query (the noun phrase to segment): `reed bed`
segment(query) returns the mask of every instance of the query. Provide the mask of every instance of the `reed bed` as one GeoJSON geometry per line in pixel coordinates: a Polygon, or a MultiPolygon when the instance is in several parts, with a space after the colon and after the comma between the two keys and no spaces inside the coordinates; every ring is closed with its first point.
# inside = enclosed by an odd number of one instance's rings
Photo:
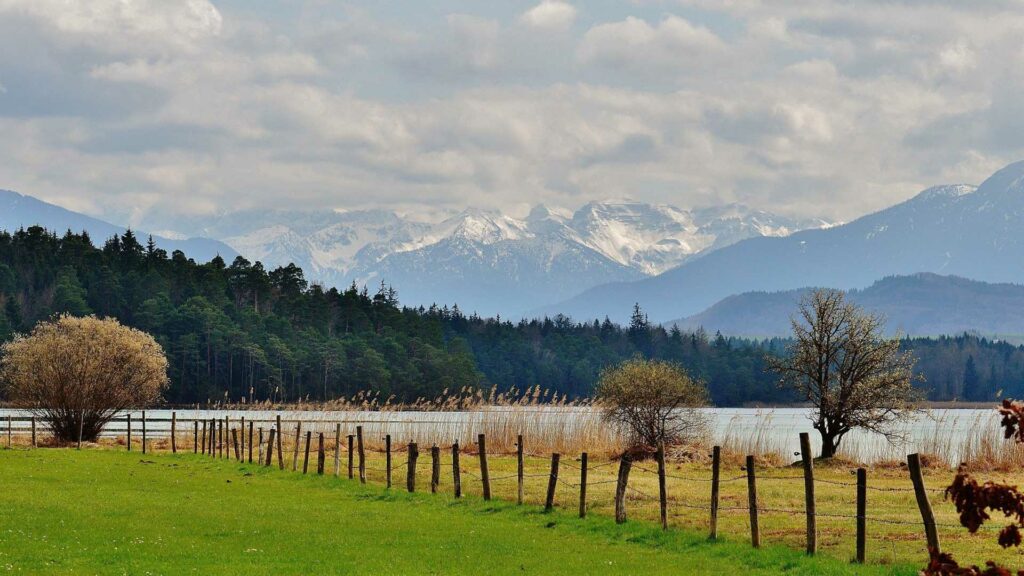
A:
{"type": "MultiPolygon", "coordinates": [[[[497,451],[514,451],[519,434],[529,439],[525,449],[534,455],[587,452],[597,455],[617,455],[626,447],[623,431],[601,419],[601,406],[588,399],[571,399],[538,386],[506,392],[465,388],[405,403],[367,391],[325,403],[278,404],[267,401],[177,408],[179,420],[230,417],[234,422],[243,417],[269,430],[278,415],[282,416],[284,432],[294,434],[298,421],[303,422],[303,431],[323,432],[333,441],[336,424],[342,424],[342,441],[362,425],[366,445],[380,450],[389,434],[396,450],[411,441],[423,446],[448,445],[455,441],[468,450],[473,450],[478,434],[486,434],[489,447],[497,451]]],[[[1014,470],[1024,465],[1024,447],[1003,441],[995,410],[940,409],[918,412],[898,430],[904,439],[892,444],[879,435],[855,431],[846,436],[839,449],[843,461],[871,465],[899,465],[911,451],[921,453],[928,465],[953,468],[963,463],[976,470],[1014,470]]],[[[694,443],[670,451],[682,460],[702,460],[714,445],[721,445],[726,456],[735,459],[751,453],[761,465],[784,466],[796,460],[798,433],[808,431],[818,440],[803,409],[769,408],[750,410],[708,408],[709,429],[694,443]]],[[[151,438],[155,439],[167,434],[167,413],[163,410],[164,422],[152,421],[151,438]]],[[[112,422],[105,436],[123,436],[125,422],[112,422]]],[[[192,424],[178,430],[187,435],[192,424]]],[[[136,410],[133,415],[137,422],[141,415],[136,410]]]]}

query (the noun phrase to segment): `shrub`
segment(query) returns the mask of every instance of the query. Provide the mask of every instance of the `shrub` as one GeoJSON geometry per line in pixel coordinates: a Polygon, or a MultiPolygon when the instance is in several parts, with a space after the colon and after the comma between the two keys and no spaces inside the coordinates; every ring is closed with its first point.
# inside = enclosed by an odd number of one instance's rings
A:
{"type": "Polygon", "coordinates": [[[120,411],[135,407],[143,407],[158,400],[168,383],[166,358],[160,345],[145,332],[123,326],[113,319],[81,318],[65,315],[40,323],[27,335],[20,335],[3,345],[0,375],[8,400],[16,407],[31,410],[50,425],[57,441],[77,440],[80,426],[83,440],[95,440],[107,422],[120,411]]]}
{"type": "Polygon", "coordinates": [[[704,384],[691,378],[680,365],[669,362],[636,358],[603,371],[597,384],[596,397],[607,421],[623,426],[629,435],[632,449],[654,448],[661,442],[669,444],[695,439],[707,429],[707,419],[697,408],[707,405],[708,393],[704,384]]]}

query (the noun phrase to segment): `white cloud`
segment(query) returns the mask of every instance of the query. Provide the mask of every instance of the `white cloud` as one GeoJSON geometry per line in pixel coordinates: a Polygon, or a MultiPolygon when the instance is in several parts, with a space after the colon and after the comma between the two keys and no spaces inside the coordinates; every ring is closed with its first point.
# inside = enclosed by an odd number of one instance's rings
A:
{"type": "Polygon", "coordinates": [[[136,52],[166,49],[190,50],[194,48],[194,43],[220,34],[222,29],[222,16],[215,6],[206,0],[92,0],[88,2],[69,2],[62,0],[0,0],[0,14],[19,14],[40,20],[55,33],[102,51],[118,52],[127,51],[136,52]]]}
{"type": "Polygon", "coordinates": [[[572,4],[557,0],[545,0],[522,14],[521,19],[524,23],[536,28],[554,30],[566,30],[573,24],[577,15],[577,10],[572,4]]]}
{"type": "Polygon", "coordinates": [[[943,48],[939,54],[939,63],[946,69],[957,74],[971,69],[976,65],[976,56],[974,52],[967,43],[961,40],[943,48]]]}
{"type": "Polygon", "coordinates": [[[714,33],[704,27],[694,25],[680,17],[670,15],[654,26],[643,20],[632,16],[622,21],[597,25],[586,32],[580,44],[578,55],[583,62],[640,70],[655,68],[684,68],[692,66],[708,56],[721,50],[724,44],[714,33]]]}
{"type": "Polygon", "coordinates": [[[98,0],[89,3],[0,0],[0,132],[0,188],[16,189],[114,218],[259,206],[346,208],[368,206],[500,207],[538,202],[570,206],[601,197],[630,195],[643,200],[688,205],[735,199],[770,208],[848,219],[903,199],[928,185],[952,181],[979,182],[993,167],[1024,157],[1024,107],[1015,97],[1024,85],[1024,56],[1019,43],[1024,17],[1003,4],[840,2],[707,1],[687,19],[672,13],[673,3],[631,3],[581,15],[568,3],[543,2],[521,14],[495,13],[482,3],[473,14],[447,14],[429,3],[415,4],[416,17],[399,20],[373,8],[313,2],[291,11],[277,4],[265,15],[256,1],[241,12],[203,0],[98,0]]]}

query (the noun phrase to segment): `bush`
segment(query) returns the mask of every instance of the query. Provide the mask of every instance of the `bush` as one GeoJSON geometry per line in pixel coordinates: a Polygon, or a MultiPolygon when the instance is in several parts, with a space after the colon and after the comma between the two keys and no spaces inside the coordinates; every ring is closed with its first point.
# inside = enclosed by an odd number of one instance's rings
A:
{"type": "Polygon", "coordinates": [[[20,335],[2,346],[0,375],[8,400],[16,407],[30,410],[50,425],[57,441],[77,441],[81,422],[82,440],[95,440],[103,428],[118,412],[129,408],[142,407],[157,401],[168,383],[166,358],[160,345],[145,332],[123,326],[113,319],[81,318],[64,315],[53,320],[39,323],[29,335],[20,335]]]}
{"type": "Polygon", "coordinates": [[[630,434],[631,450],[651,449],[662,442],[669,444],[693,440],[702,435],[707,427],[707,417],[697,409],[707,404],[708,392],[703,382],[693,380],[680,365],[669,362],[636,358],[603,371],[597,384],[596,397],[607,421],[622,426],[630,434]]]}

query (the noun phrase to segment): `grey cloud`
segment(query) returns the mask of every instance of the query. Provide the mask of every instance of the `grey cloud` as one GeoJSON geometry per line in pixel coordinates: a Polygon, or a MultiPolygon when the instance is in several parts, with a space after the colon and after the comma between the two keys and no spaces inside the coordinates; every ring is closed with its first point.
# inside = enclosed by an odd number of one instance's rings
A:
{"type": "Polygon", "coordinates": [[[419,19],[399,19],[364,8],[310,5],[292,18],[261,17],[257,5],[243,14],[224,9],[213,17],[204,1],[99,0],[108,11],[97,21],[62,21],[51,0],[29,10],[27,1],[0,0],[0,127],[9,137],[0,142],[0,187],[71,201],[95,213],[115,213],[131,202],[131,219],[147,211],[198,213],[237,207],[500,207],[539,202],[563,204],[626,194],[648,201],[706,205],[725,200],[845,219],[889,204],[949,178],[976,182],[996,164],[1024,153],[1017,140],[1023,111],[1014,97],[1022,83],[1000,69],[1018,67],[1023,16],[953,3],[738,2],[706,4],[703,9],[721,11],[731,30],[671,13],[643,13],[629,4],[595,17],[592,10],[528,20],[524,8],[513,13],[425,14],[419,19]],[[117,12],[121,4],[149,10],[117,12]]]}

